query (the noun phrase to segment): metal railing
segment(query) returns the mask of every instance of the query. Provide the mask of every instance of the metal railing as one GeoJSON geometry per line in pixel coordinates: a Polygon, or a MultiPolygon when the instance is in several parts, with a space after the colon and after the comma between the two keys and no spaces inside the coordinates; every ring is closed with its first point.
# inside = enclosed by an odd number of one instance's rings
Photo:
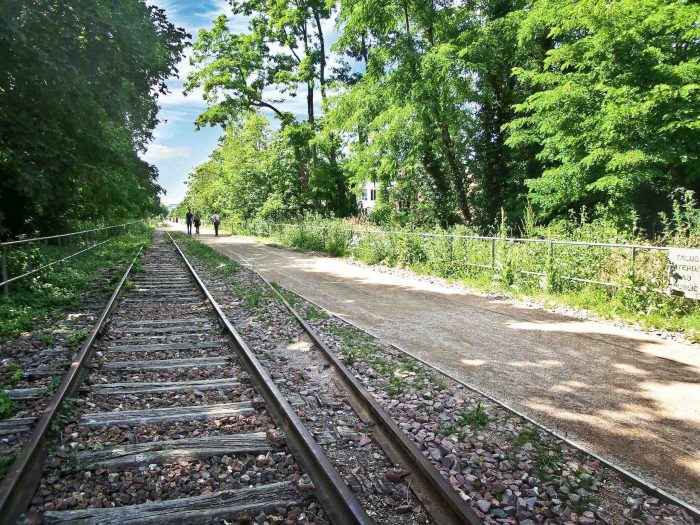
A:
{"type": "Polygon", "coordinates": [[[143,222],[139,220],[121,224],[50,236],[46,236],[0,242],[2,279],[0,285],[3,289],[3,295],[6,300],[9,296],[9,284],[28,277],[31,281],[34,275],[46,269],[66,261],[115,239],[116,234],[101,241],[102,236],[114,230],[118,233],[127,231],[130,226],[143,222]],[[33,243],[43,243],[47,244],[51,241],[55,241],[58,246],[69,246],[80,243],[92,243],[87,248],[83,248],[66,256],[42,265],[37,268],[33,268],[34,258],[30,248],[33,243]],[[10,256],[9,249],[28,247],[25,254],[27,265],[27,271],[12,277],[8,276],[8,260],[10,256]]]}
{"type": "Polygon", "coordinates": [[[419,238],[425,241],[417,248],[436,253],[436,246],[442,244],[439,258],[442,264],[454,270],[451,274],[458,274],[461,268],[475,268],[495,273],[504,271],[506,265],[510,265],[513,272],[523,275],[539,278],[543,287],[554,278],[564,281],[619,288],[634,288],[637,281],[651,284],[651,290],[662,293],[668,278],[669,262],[666,254],[671,247],[640,244],[614,243],[509,237],[433,233],[398,230],[385,230],[337,225],[311,225],[303,223],[286,223],[251,221],[247,222],[228,222],[232,229],[238,228],[261,236],[283,236],[288,228],[296,229],[298,233],[304,230],[321,230],[324,246],[331,230],[346,233],[349,255],[355,255],[372,243],[384,242],[387,246],[387,253],[400,239],[419,238]]]}

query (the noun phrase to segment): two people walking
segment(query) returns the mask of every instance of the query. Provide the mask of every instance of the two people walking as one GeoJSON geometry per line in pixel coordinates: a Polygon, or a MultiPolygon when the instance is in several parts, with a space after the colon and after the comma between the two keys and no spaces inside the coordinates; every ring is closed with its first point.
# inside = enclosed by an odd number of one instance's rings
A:
{"type": "MultiPolygon", "coordinates": [[[[199,236],[200,232],[199,230],[201,223],[201,219],[198,213],[192,213],[191,209],[188,209],[186,216],[187,231],[188,235],[192,235],[192,226],[194,223],[195,230],[195,234],[199,236]]],[[[215,232],[215,236],[218,236],[218,231],[221,220],[219,214],[216,213],[212,215],[212,222],[214,226],[215,232]]]]}
{"type": "Polygon", "coordinates": [[[186,219],[187,231],[188,235],[192,235],[192,226],[194,223],[195,229],[195,234],[200,235],[199,229],[201,224],[201,219],[198,213],[193,214],[189,208],[186,215],[186,219]]]}

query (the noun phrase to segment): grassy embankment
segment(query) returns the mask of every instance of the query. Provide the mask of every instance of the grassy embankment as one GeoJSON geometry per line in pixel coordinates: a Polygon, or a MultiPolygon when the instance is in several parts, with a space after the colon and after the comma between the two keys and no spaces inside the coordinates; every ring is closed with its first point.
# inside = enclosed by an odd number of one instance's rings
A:
{"type": "MultiPolygon", "coordinates": [[[[30,332],[61,317],[67,312],[75,310],[80,304],[84,295],[88,293],[96,293],[105,296],[111,292],[114,284],[122,275],[126,265],[133,257],[140,246],[148,242],[152,234],[153,228],[143,226],[138,229],[118,236],[108,242],[74,258],[54,266],[35,275],[32,282],[27,278],[11,283],[8,301],[0,298],[0,340],[30,332]]],[[[60,245],[34,245],[30,252],[25,249],[9,251],[9,276],[21,274],[28,269],[28,258],[32,257],[32,263],[35,268],[85,248],[87,244],[60,245]]]]}

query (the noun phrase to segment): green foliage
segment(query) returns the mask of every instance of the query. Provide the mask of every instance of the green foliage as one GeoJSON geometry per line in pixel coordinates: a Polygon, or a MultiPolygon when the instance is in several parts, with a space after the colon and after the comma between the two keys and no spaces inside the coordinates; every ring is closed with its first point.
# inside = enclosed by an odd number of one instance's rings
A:
{"type": "Polygon", "coordinates": [[[532,200],[549,218],[573,206],[605,204],[605,213],[626,222],[632,209],[640,213],[647,224],[655,219],[658,211],[669,208],[668,193],[680,186],[699,188],[700,172],[696,159],[700,150],[700,43],[697,26],[700,4],[685,1],[648,0],[537,0],[519,28],[519,38],[523,45],[546,37],[551,43],[544,62],[514,69],[515,75],[534,89],[534,93],[516,107],[520,117],[505,126],[512,132],[508,142],[513,147],[535,145],[544,168],[542,175],[528,180],[532,200]]]}
{"type": "Polygon", "coordinates": [[[65,342],[68,347],[72,349],[76,349],[83,341],[89,333],[89,330],[84,329],[77,330],[71,331],[67,338],[65,342]]]}
{"type": "MultiPolygon", "coordinates": [[[[586,308],[606,317],[638,322],[650,328],[660,328],[685,332],[691,338],[700,337],[700,306],[697,302],[656,293],[666,287],[668,278],[667,255],[664,251],[637,250],[633,274],[630,248],[615,248],[546,242],[547,239],[592,242],[645,242],[642,238],[621,235],[612,221],[605,219],[586,220],[585,211],[581,222],[573,220],[540,226],[526,207],[524,229],[533,241],[512,241],[504,214],[499,237],[482,239],[463,226],[425,232],[418,230],[381,230],[370,224],[346,220],[326,220],[315,217],[298,224],[273,224],[257,221],[239,225],[239,233],[271,237],[277,244],[303,250],[329,251],[328,239],[334,238],[333,250],[367,263],[406,267],[420,273],[461,280],[470,285],[488,290],[521,293],[549,302],[554,299],[560,303],[586,308]],[[618,288],[584,283],[580,279],[620,284],[618,288]],[[450,237],[434,235],[440,233],[457,235],[450,237]]],[[[696,246],[700,238],[700,215],[690,194],[684,194],[684,200],[677,201],[673,217],[669,219],[664,235],[659,241],[681,246],[696,246]]]]}
{"type": "Polygon", "coordinates": [[[12,362],[6,366],[3,374],[5,382],[8,385],[13,386],[21,382],[24,378],[24,372],[20,365],[16,363],[12,362]]]}
{"type": "MultiPolygon", "coordinates": [[[[26,278],[11,284],[10,289],[9,300],[0,302],[0,338],[17,335],[23,332],[31,331],[43,323],[56,318],[78,306],[81,300],[81,293],[90,292],[106,296],[113,290],[105,273],[108,269],[120,278],[126,266],[133,258],[139,247],[150,240],[152,229],[140,225],[139,228],[118,236],[106,243],[59,265],[38,273],[31,284],[26,278]]],[[[36,254],[36,262],[46,263],[78,250],[79,246],[62,246],[46,245],[39,248],[36,254]]],[[[20,253],[11,252],[11,261],[19,269],[27,262],[20,253]]],[[[46,333],[47,337],[42,336],[42,342],[50,344],[54,339],[46,333]]]]}
{"type": "MultiPolygon", "coordinates": [[[[228,129],[217,152],[192,173],[186,203],[205,214],[218,210],[233,220],[258,218],[279,221],[310,215],[343,217],[356,212],[353,200],[369,181],[380,183],[371,223],[423,229],[465,224],[471,230],[491,234],[498,231],[499,213],[504,209],[518,233],[522,233],[521,220],[536,217],[555,227],[587,222],[584,216],[612,224],[616,236],[638,236],[640,225],[653,236],[675,212],[671,203],[683,187],[696,192],[700,186],[697,163],[700,113],[700,69],[697,28],[700,6],[686,0],[483,0],[458,4],[339,0],[329,3],[307,0],[291,4],[277,0],[235,0],[232,14],[249,16],[248,30],[234,33],[222,16],[197,41],[187,89],[203,88],[209,105],[197,122],[201,125],[223,124],[228,129]],[[340,36],[333,50],[340,59],[339,66],[329,71],[322,24],[335,10],[340,36]],[[282,122],[279,131],[262,130],[257,140],[242,139],[256,119],[251,111],[270,111],[282,122]],[[279,108],[304,89],[308,111],[305,122],[279,108]],[[313,105],[316,87],[321,91],[323,114],[320,118],[313,105]],[[235,147],[237,142],[259,147],[235,147]]],[[[448,275],[456,260],[451,255],[436,266],[432,255],[414,251],[408,239],[392,239],[407,250],[396,259],[448,275]]],[[[394,250],[377,243],[357,246],[367,261],[394,263],[394,250]]],[[[516,280],[510,271],[509,246],[500,245],[498,257],[503,285],[512,286],[516,280]]],[[[562,287],[560,269],[552,261],[543,284],[555,292],[562,287]]],[[[346,241],[333,236],[322,244],[330,253],[347,254],[346,241]]],[[[309,250],[317,237],[289,231],[298,237],[289,243],[309,250]]]]}
{"type": "Polygon", "coordinates": [[[478,402],[470,411],[462,411],[460,414],[460,421],[462,425],[468,425],[474,427],[483,427],[487,425],[489,421],[489,418],[482,406],[481,402],[478,402]]]}
{"type": "Polygon", "coordinates": [[[168,22],[164,10],[147,6],[143,0],[35,0],[31,2],[4,2],[0,14],[0,210],[0,235],[60,231],[77,221],[107,219],[113,221],[159,211],[157,173],[154,167],[140,159],[157,121],[157,97],[165,91],[165,79],[171,75],[183,52],[185,33],[168,22]]]}
{"type": "Polygon", "coordinates": [[[0,455],[0,480],[4,478],[14,461],[17,457],[21,450],[21,446],[15,446],[8,453],[4,453],[0,455]]]}
{"type": "Polygon", "coordinates": [[[209,269],[221,276],[228,276],[235,273],[239,270],[239,264],[235,261],[210,247],[180,232],[173,232],[172,235],[181,248],[187,253],[195,257],[207,265],[209,269]]]}
{"type": "MultiPolygon", "coordinates": [[[[186,91],[202,88],[209,107],[197,118],[197,125],[223,125],[227,127],[227,137],[236,136],[231,127],[256,118],[249,115],[256,110],[271,111],[282,124],[281,130],[273,135],[268,133],[269,143],[256,154],[247,150],[235,152],[234,165],[228,166],[213,158],[220,179],[243,176],[253,187],[245,195],[251,203],[246,213],[234,213],[235,217],[249,218],[258,214],[265,218],[276,218],[300,211],[311,204],[319,212],[344,216],[354,211],[355,207],[348,195],[346,176],[338,165],[339,143],[334,132],[319,135],[314,99],[317,86],[325,104],[327,93],[326,53],[323,24],[331,17],[331,7],[318,0],[305,0],[292,4],[278,0],[237,0],[231,3],[233,14],[249,16],[248,31],[231,33],[226,15],[218,17],[211,28],[201,30],[191,60],[196,69],[187,78],[186,91]],[[307,112],[306,121],[298,121],[296,116],[280,109],[279,102],[296,96],[300,89],[306,90],[307,112]],[[248,174],[263,173],[260,181],[269,182],[259,194],[254,186],[255,179],[248,174]],[[235,167],[239,161],[254,168],[251,173],[235,167]],[[282,96],[273,100],[265,93],[271,87],[282,96]],[[274,165],[275,171],[268,170],[270,163],[274,165]]],[[[213,208],[197,208],[206,214],[211,213],[213,208]]],[[[239,201],[241,194],[234,194],[239,201]]]]}
{"type": "Polygon", "coordinates": [[[13,401],[9,396],[4,390],[0,390],[0,419],[7,419],[11,417],[15,414],[15,405],[13,401]]]}

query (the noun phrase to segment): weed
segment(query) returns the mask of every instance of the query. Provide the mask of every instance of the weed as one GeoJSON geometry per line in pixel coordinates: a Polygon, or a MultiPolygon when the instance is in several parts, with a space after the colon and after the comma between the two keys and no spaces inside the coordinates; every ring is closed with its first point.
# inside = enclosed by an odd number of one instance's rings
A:
{"type": "Polygon", "coordinates": [[[50,428],[49,433],[52,439],[60,435],[63,429],[66,425],[74,411],[75,403],[75,399],[71,398],[66,398],[56,412],[50,428]]]}
{"type": "Polygon", "coordinates": [[[462,411],[460,414],[460,420],[462,425],[468,425],[474,427],[483,427],[487,425],[489,421],[489,418],[480,402],[479,401],[475,407],[468,411],[462,411]]]}
{"type": "MultiPolygon", "coordinates": [[[[493,239],[472,237],[476,232],[464,226],[456,226],[447,231],[429,231],[430,234],[450,233],[456,237],[420,236],[421,232],[408,228],[390,233],[364,223],[360,229],[350,221],[308,217],[301,223],[277,228],[259,220],[242,226],[243,233],[274,238],[278,245],[304,250],[323,251],[335,256],[351,256],[367,263],[406,267],[420,273],[462,280],[465,284],[482,290],[506,292],[587,309],[605,317],[640,323],[646,327],[685,332],[689,338],[700,341],[700,305],[682,298],[655,293],[654,289],[664,288],[668,279],[665,252],[637,251],[634,275],[630,275],[629,250],[603,247],[558,244],[552,245],[545,240],[646,242],[603,221],[588,221],[583,218],[567,223],[556,223],[546,227],[537,225],[533,213],[526,210],[526,217],[520,229],[525,236],[539,242],[513,242],[508,240],[514,227],[503,213],[497,237],[493,239]],[[619,283],[622,287],[606,289],[570,278],[619,283]]],[[[674,209],[674,218],[668,218],[669,229],[659,241],[680,246],[693,246],[697,244],[698,213],[687,196],[681,196],[682,201],[674,209]],[[692,217],[685,215],[690,208],[692,217]]]]}
{"type": "Polygon", "coordinates": [[[441,390],[445,390],[447,386],[444,380],[440,377],[434,378],[434,376],[431,376],[431,378],[430,383],[434,385],[436,389],[441,390]]]}
{"type": "Polygon", "coordinates": [[[324,320],[330,317],[323,311],[316,308],[312,306],[308,306],[305,313],[305,317],[310,320],[324,320]]]}
{"type": "Polygon", "coordinates": [[[395,396],[399,395],[404,392],[405,388],[404,382],[398,377],[392,377],[389,382],[389,384],[386,390],[390,396],[395,396]]]}
{"type": "Polygon", "coordinates": [[[543,447],[537,446],[531,455],[535,470],[540,478],[548,480],[554,472],[560,470],[564,459],[562,450],[557,446],[552,449],[547,449],[543,447]]]}
{"type": "Polygon", "coordinates": [[[5,390],[0,390],[0,419],[7,419],[12,417],[15,413],[15,404],[8,394],[5,390]]]}
{"type": "Polygon", "coordinates": [[[516,442],[521,446],[528,442],[535,444],[539,443],[540,439],[540,430],[536,427],[524,427],[518,435],[516,442]]]}
{"type": "MultiPolygon", "coordinates": [[[[115,271],[120,277],[123,270],[123,261],[131,259],[139,247],[150,239],[152,229],[144,227],[142,230],[125,233],[114,238],[109,242],[95,248],[86,254],[78,256],[37,274],[32,285],[26,280],[20,280],[11,285],[9,300],[0,302],[0,338],[16,336],[24,332],[35,331],[38,327],[75,309],[80,303],[82,294],[87,292],[101,296],[111,293],[112,287],[103,288],[108,283],[111,273],[105,269],[115,267],[115,271]]],[[[69,253],[76,247],[49,245],[39,245],[34,261],[37,265],[51,262],[69,253]]],[[[10,273],[18,273],[21,252],[9,252],[10,273]]],[[[44,344],[52,344],[53,340],[47,335],[40,338],[44,344]]]]}
{"type": "Polygon", "coordinates": [[[6,367],[6,383],[10,386],[16,385],[21,382],[24,378],[24,372],[20,365],[16,363],[9,363],[6,367]]]}
{"type": "Polygon", "coordinates": [[[443,436],[448,436],[457,433],[457,429],[453,422],[449,421],[444,421],[439,424],[438,433],[443,436]]]}
{"type": "Polygon", "coordinates": [[[54,341],[53,339],[53,335],[48,333],[47,333],[40,335],[40,341],[44,344],[48,346],[52,345],[54,341]]]}
{"type": "Polygon", "coordinates": [[[253,309],[257,308],[260,304],[263,296],[262,290],[258,287],[253,285],[244,292],[244,298],[249,309],[253,309]]]}
{"type": "Polygon", "coordinates": [[[72,349],[76,349],[88,335],[89,331],[85,329],[78,329],[80,330],[75,330],[70,333],[65,342],[68,347],[72,349]]]}
{"type": "Polygon", "coordinates": [[[51,395],[56,392],[61,383],[61,378],[57,376],[53,376],[51,379],[49,384],[46,389],[46,393],[47,395],[51,395]]]}
{"type": "Polygon", "coordinates": [[[172,235],[184,251],[193,256],[202,262],[211,270],[220,276],[229,276],[238,272],[240,265],[235,261],[197,240],[189,238],[187,235],[181,232],[174,232],[172,235]]]}
{"type": "Polygon", "coordinates": [[[9,453],[5,453],[0,456],[0,480],[3,479],[9,470],[12,464],[20,452],[20,446],[16,446],[11,449],[9,453]]]}

